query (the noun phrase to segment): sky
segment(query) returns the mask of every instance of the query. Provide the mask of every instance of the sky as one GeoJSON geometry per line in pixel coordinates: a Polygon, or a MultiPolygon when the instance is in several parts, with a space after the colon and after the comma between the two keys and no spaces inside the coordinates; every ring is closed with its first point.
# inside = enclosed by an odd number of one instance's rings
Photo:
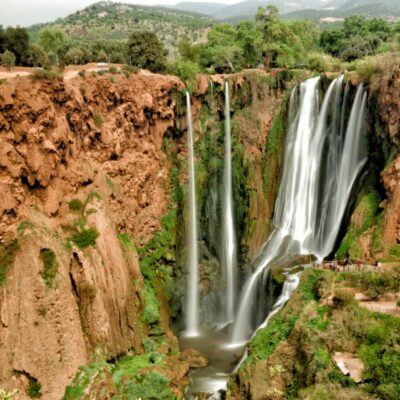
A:
{"type": "MultiPolygon", "coordinates": [[[[48,22],[70,14],[91,4],[97,2],[97,0],[0,0],[0,25],[7,26],[16,26],[14,25],[27,26],[42,22],[48,22]]],[[[174,5],[182,0],[119,0],[119,2],[147,5],[174,5]]],[[[210,1],[231,4],[239,2],[241,0],[192,0],[204,2],[210,1]]]]}

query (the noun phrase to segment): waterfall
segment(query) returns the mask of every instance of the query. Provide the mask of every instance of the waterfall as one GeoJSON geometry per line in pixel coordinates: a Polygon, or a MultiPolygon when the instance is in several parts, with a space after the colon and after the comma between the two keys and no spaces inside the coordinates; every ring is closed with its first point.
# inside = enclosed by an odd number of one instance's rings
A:
{"type": "Polygon", "coordinates": [[[365,140],[365,122],[366,94],[363,86],[359,84],[343,139],[343,125],[346,109],[343,105],[346,100],[346,91],[343,86],[344,79],[341,75],[330,84],[320,108],[319,87],[319,78],[313,78],[304,82],[291,93],[289,109],[288,128],[284,159],[284,167],[275,208],[274,223],[275,229],[265,244],[260,256],[257,268],[246,283],[242,291],[240,305],[232,335],[232,346],[245,342],[254,328],[252,318],[256,302],[256,292],[257,284],[263,272],[269,268],[272,261],[292,255],[306,255],[312,253],[321,259],[326,256],[333,250],[346,209],[349,197],[355,182],[367,159],[365,140]]]}
{"type": "Polygon", "coordinates": [[[189,252],[188,259],[189,259],[188,272],[188,282],[186,298],[186,325],[185,336],[199,336],[198,324],[199,306],[199,287],[198,258],[197,225],[196,197],[195,184],[195,177],[193,135],[191,104],[189,92],[186,92],[187,115],[188,133],[188,147],[189,157],[188,164],[189,186],[189,215],[187,231],[188,235],[187,239],[189,252]]]}
{"type": "Polygon", "coordinates": [[[222,260],[226,282],[226,294],[225,298],[226,314],[226,322],[233,322],[234,316],[234,311],[236,287],[235,281],[236,259],[236,243],[233,210],[232,185],[231,135],[230,106],[229,87],[228,82],[225,82],[225,147],[223,189],[223,244],[223,255],[222,260]]]}
{"type": "MultiPolygon", "coordinates": [[[[281,294],[274,304],[271,311],[265,320],[256,330],[251,336],[250,340],[252,340],[260,330],[266,328],[269,322],[273,316],[279,312],[290,298],[293,292],[299,285],[301,272],[286,276],[284,283],[281,294]]],[[[243,362],[248,356],[248,352],[247,347],[243,355],[233,372],[235,372],[239,370],[243,362]]]]}

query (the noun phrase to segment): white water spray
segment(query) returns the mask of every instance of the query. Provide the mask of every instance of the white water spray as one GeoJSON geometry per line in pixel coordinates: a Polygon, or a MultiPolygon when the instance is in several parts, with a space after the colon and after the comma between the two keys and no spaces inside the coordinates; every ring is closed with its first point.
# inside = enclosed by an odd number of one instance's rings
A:
{"type": "Polygon", "coordinates": [[[224,198],[223,205],[223,255],[222,259],[225,277],[226,277],[226,294],[225,298],[226,306],[226,322],[233,322],[234,318],[234,311],[236,287],[236,242],[234,221],[233,212],[232,179],[232,165],[231,142],[230,100],[228,82],[225,82],[225,146],[224,169],[224,187],[223,194],[224,198]]]}
{"type": "Polygon", "coordinates": [[[186,298],[186,325],[185,336],[194,337],[199,335],[199,323],[198,319],[199,313],[199,287],[198,283],[199,279],[198,266],[198,253],[197,230],[197,216],[196,203],[195,180],[194,151],[194,146],[191,104],[189,92],[186,92],[187,115],[188,133],[188,146],[189,158],[188,162],[189,184],[189,213],[188,239],[187,237],[189,251],[188,284],[186,298]]]}

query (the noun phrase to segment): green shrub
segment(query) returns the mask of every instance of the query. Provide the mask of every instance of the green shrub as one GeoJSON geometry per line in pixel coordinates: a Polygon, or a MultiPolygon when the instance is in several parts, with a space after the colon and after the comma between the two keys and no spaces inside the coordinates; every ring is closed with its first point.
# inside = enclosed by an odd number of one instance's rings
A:
{"type": "Polygon", "coordinates": [[[189,60],[181,60],[177,62],[168,65],[167,69],[169,73],[177,76],[183,80],[184,82],[196,79],[197,74],[201,71],[198,64],[189,60]]]}
{"type": "Polygon", "coordinates": [[[82,212],[84,208],[84,206],[82,202],[78,199],[72,199],[68,204],[70,210],[73,211],[77,211],[82,212]]]}
{"type": "Polygon", "coordinates": [[[82,231],[75,234],[71,236],[69,240],[71,241],[78,246],[78,248],[82,250],[90,246],[94,246],[96,244],[96,240],[99,235],[99,233],[96,228],[89,228],[87,229],[83,229],[82,231]]]}
{"type": "Polygon", "coordinates": [[[40,398],[41,396],[41,387],[40,382],[36,379],[32,377],[29,377],[29,384],[27,390],[27,394],[32,398],[40,398]]]}
{"type": "Polygon", "coordinates": [[[81,78],[85,78],[86,74],[86,71],[84,70],[80,70],[78,73],[78,74],[81,78]]]}
{"type": "Polygon", "coordinates": [[[145,280],[145,285],[144,296],[145,306],[141,317],[142,321],[146,324],[153,324],[158,322],[160,318],[159,309],[159,305],[155,290],[152,285],[148,280],[145,280]]]}
{"type": "Polygon", "coordinates": [[[13,265],[15,257],[20,247],[17,238],[5,244],[0,244],[0,286],[3,285],[6,279],[6,275],[13,265]]]}
{"type": "Polygon", "coordinates": [[[94,116],[94,122],[97,128],[101,128],[103,124],[103,118],[101,114],[99,113],[95,113],[94,116]]]}
{"type": "Polygon", "coordinates": [[[109,69],[109,73],[113,74],[117,74],[118,72],[117,68],[113,66],[112,65],[109,69]]]}
{"type": "Polygon", "coordinates": [[[36,69],[33,74],[29,75],[33,81],[38,81],[45,80],[52,81],[61,80],[63,79],[63,75],[59,72],[55,70],[36,69]]]}
{"type": "Polygon", "coordinates": [[[396,244],[390,248],[389,251],[389,255],[392,257],[396,258],[400,258],[400,244],[396,244]]]}
{"type": "Polygon", "coordinates": [[[122,394],[126,395],[128,399],[156,400],[173,400],[177,397],[173,395],[169,386],[169,379],[164,375],[157,371],[152,371],[144,374],[137,375],[135,383],[131,382],[127,383],[120,389],[122,394]]]}
{"type": "Polygon", "coordinates": [[[83,97],[84,94],[85,96],[86,90],[86,86],[84,85],[80,85],[79,90],[83,97]]]}
{"type": "Polygon", "coordinates": [[[118,234],[118,238],[125,249],[129,250],[133,252],[136,252],[136,249],[134,244],[132,240],[129,235],[125,233],[120,233],[122,234],[118,234]]]}
{"type": "Polygon", "coordinates": [[[49,288],[54,288],[55,284],[54,280],[55,280],[58,270],[59,266],[54,252],[50,249],[40,249],[40,256],[42,260],[44,269],[43,268],[42,277],[49,288]]]}
{"type": "Polygon", "coordinates": [[[109,78],[108,76],[108,81],[113,84],[115,83],[115,78],[111,76],[109,78]]]}

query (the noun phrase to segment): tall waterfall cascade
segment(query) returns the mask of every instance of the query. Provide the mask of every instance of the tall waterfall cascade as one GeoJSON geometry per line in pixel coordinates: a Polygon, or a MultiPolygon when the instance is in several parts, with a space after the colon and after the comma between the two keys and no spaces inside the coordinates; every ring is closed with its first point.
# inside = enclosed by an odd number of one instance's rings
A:
{"type": "Polygon", "coordinates": [[[230,104],[229,87],[228,82],[225,82],[225,138],[224,142],[225,148],[223,186],[223,223],[222,227],[223,231],[223,238],[222,243],[223,247],[222,260],[226,285],[225,301],[226,313],[225,318],[228,323],[233,322],[234,318],[234,312],[236,292],[236,240],[233,209],[232,180],[232,160],[231,137],[230,104]]]}
{"type": "Polygon", "coordinates": [[[185,315],[186,328],[185,335],[189,337],[194,337],[199,335],[199,281],[198,260],[197,211],[196,206],[195,177],[194,154],[194,147],[193,130],[191,106],[191,102],[189,92],[186,92],[187,117],[188,133],[188,151],[189,155],[188,160],[189,190],[189,214],[187,231],[188,233],[187,241],[188,251],[188,278],[185,315]]]}
{"type": "Polygon", "coordinates": [[[263,247],[257,267],[243,287],[231,340],[232,347],[241,344],[247,340],[255,329],[252,316],[256,307],[257,288],[261,277],[269,270],[272,261],[292,255],[303,255],[314,254],[320,259],[330,254],[334,248],[354,184],[367,160],[365,113],[367,96],[362,84],[359,85],[348,119],[346,114],[347,88],[342,75],[331,83],[320,106],[319,78],[313,78],[304,82],[292,91],[290,99],[287,134],[282,178],[275,206],[274,223],[275,229],[263,247]]]}

